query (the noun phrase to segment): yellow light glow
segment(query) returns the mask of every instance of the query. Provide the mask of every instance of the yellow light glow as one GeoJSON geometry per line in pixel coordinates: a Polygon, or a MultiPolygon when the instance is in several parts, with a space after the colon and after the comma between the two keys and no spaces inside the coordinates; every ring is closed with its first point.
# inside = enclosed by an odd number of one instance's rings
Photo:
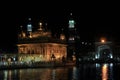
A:
{"type": "Polygon", "coordinates": [[[39,22],[40,26],[42,25],[41,21],[40,24],[39,22]]]}
{"type": "Polygon", "coordinates": [[[106,41],[104,39],[100,41],[103,43],[106,41]]]}
{"type": "Polygon", "coordinates": [[[108,80],[108,65],[106,64],[105,63],[102,67],[102,80],[108,80]]]}
{"type": "Polygon", "coordinates": [[[106,38],[104,37],[103,37],[100,39],[102,43],[105,43],[106,42],[106,38]]]}

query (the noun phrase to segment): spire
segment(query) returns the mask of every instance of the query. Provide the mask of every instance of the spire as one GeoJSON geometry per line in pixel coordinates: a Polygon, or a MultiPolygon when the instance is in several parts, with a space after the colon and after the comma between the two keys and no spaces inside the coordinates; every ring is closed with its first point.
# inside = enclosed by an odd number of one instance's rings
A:
{"type": "Polygon", "coordinates": [[[27,30],[28,32],[32,32],[32,29],[31,18],[28,18],[27,30]]]}
{"type": "Polygon", "coordinates": [[[71,17],[68,19],[73,20],[73,13],[71,12],[69,17],[71,17]]]}
{"type": "Polygon", "coordinates": [[[27,27],[28,37],[32,38],[32,29],[31,18],[28,18],[28,22],[27,27]]]}
{"type": "Polygon", "coordinates": [[[63,28],[61,29],[62,31],[60,35],[60,39],[62,40],[65,40],[65,36],[63,32],[64,29],[63,28]]]}
{"type": "Polygon", "coordinates": [[[42,25],[41,21],[39,24],[40,25],[38,30],[43,31],[42,25]]]}
{"type": "Polygon", "coordinates": [[[23,26],[21,24],[20,29],[21,27],[21,33],[19,35],[20,38],[25,38],[26,37],[26,33],[23,31],[23,26]]]}
{"type": "Polygon", "coordinates": [[[43,29],[43,25],[41,21],[39,24],[39,29],[38,29],[41,35],[42,33],[43,35],[44,30],[43,29]]]}
{"type": "Polygon", "coordinates": [[[69,24],[69,28],[74,28],[75,26],[75,22],[73,18],[73,14],[71,13],[70,12],[69,24]]]}

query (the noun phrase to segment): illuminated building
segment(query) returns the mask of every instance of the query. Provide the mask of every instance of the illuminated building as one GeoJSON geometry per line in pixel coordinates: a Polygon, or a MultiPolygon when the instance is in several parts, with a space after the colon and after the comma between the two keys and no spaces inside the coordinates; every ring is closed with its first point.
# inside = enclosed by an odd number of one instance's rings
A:
{"type": "Polygon", "coordinates": [[[36,31],[32,31],[32,24],[28,24],[27,29],[27,33],[23,32],[22,30],[21,33],[20,33],[18,38],[18,42],[17,46],[18,46],[19,59],[17,60],[22,61],[28,62],[31,61],[49,61],[53,60],[53,59],[57,61],[57,60],[61,60],[63,56],[66,57],[67,55],[67,47],[65,38],[64,34],[61,34],[60,39],[54,38],[53,38],[50,31],[46,31],[43,26],[41,22],[39,25],[39,29],[36,31]],[[29,33],[29,35],[26,34],[29,33]],[[22,34],[24,33],[24,35],[22,34]]]}
{"type": "Polygon", "coordinates": [[[113,59],[113,56],[112,45],[113,47],[112,42],[108,41],[104,40],[106,39],[101,39],[101,42],[95,42],[95,46],[96,50],[95,58],[101,60],[106,61],[110,59],[113,59]]]}
{"type": "Polygon", "coordinates": [[[79,37],[77,33],[75,25],[75,21],[72,17],[72,13],[71,12],[69,21],[68,25],[69,23],[68,28],[68,39],[67,37],[68,45],[67,51],[68,53],[68,57],[73,57],[71,56],[76,55],[77,50],[76,47],[77,49],[76,42],[79,37]]]}

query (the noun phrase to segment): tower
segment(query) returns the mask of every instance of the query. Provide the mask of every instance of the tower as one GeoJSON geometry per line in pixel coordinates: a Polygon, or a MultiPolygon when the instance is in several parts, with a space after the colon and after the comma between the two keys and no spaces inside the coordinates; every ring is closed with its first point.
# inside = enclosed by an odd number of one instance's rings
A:
{"type": "Polygon", "coordinates": [[[73,17],[72,14],[73,13],[70,13],[70,17],[68,25],[68,57],[69,57],[73,58],[71,57],[76,54],[76,50],[75,46],[76,42],[76,33],[75,22],[73,18],[71,17],[73,17]]]}
{"type": "Polygon", "coordinates": [[[31,38],[32,38],[32,29],[31,18],[28,18],[28,22],[27,27],[28,37],[31,38]]]}
{"type": "Polygon", "coordinates": [[[71,12],[69,21],[68,25],[69,23],[68,30],[68,43],[71,43],[69,44],[73,43],[74,45],[75,41],[75,29],[76,31],[75,26],[75,22],[72,18],[72,14],[71,12]]]}

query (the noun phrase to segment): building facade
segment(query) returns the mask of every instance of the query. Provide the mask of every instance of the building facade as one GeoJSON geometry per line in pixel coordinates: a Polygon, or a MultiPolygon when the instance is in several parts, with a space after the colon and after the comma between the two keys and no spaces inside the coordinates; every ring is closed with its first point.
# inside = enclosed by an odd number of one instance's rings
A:
{"type": "Polygon", "coordinates": [[[67,55],[67,47],[65,37],[66,36],[62,34],[59,39],[55,38],[54,39],[51,35],[51,32],[50,31],[46,31],[43,26],[41,22],[39,25],[39,29],[38,30],[33,32],[32,29],[32,24],[28,24],[27,29],[27,33],[22,30],[19,34],[18,41],[18,45],[17,43],[18,49],[18,53],[19,55],[18,60],[21,61],[29,62],[32,61],[48,61],[46,62],[53,60],[57,60],[55,61],[59,60],[58,61],[62,59],[62,57],[65,57],[66,59],[67,55]]]}

